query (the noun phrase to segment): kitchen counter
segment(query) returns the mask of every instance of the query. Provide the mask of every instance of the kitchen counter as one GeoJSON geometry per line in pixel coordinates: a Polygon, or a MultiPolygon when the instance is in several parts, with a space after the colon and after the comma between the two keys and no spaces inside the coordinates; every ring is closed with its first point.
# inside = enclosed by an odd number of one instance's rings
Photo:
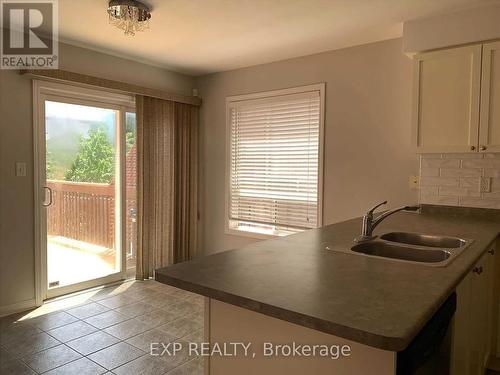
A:
{"type": "Polygon", "coordinates": [[[399,351],[404,350],[497,237],[500,231],[500,212],[492,210],[426,207],[419,213],[396,213],[381,223],[374,231],[375,235],[395,231],[402,231],[452,236],[475,240],[445,268],[367,256],[350,251],[354,238],[360,234],[361,218],[355,219],[285,237],[258,242],[242,248],[218,253],[187,262],[156,270],[156,280],[221,301],[273,317],[384,350],[399,351]]]}

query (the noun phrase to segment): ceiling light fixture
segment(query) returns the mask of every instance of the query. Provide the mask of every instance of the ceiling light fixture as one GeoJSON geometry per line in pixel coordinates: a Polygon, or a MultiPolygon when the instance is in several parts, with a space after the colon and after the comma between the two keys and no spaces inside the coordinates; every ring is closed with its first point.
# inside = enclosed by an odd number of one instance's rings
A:
{"type": "Polygon", "coordinates": [[[109,22],[113,25],[123,30],[126,35],[134,36],[136,31],[143,31],[149,28],[149,21],[151,17],[150,9],[144,4],[135,0],[111,0],[108,5],[109,22]]]}

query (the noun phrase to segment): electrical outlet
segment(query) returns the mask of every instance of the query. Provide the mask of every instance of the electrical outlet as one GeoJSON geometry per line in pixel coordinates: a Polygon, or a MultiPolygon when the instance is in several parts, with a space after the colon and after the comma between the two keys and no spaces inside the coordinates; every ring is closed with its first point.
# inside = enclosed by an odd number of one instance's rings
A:
{"type": "Polygon", "coordinates": [[[419,176],[418,176],[413,175],[409,176],[409,188],[412,190],[418,190],[419,186],[420,180],[419,176]]]}
{"type": "Polygon", "coordinates": [[[480,182],[479,191],[482,192],[490,192],[491,190],[491,178],[489,177],[482,177],[480,178],[480,182]]]}

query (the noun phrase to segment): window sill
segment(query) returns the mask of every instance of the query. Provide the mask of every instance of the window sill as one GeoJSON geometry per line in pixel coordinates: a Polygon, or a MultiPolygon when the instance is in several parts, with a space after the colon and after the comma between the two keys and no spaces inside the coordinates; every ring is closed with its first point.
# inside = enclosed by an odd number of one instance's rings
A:
{"type": "Polygon", "coordinates": [[[253,238],[258,239],[274,239],[272,238],[286,237],[273,234],[269,234],[253,232],[249,231],[239,230],[233,229],[226,227],[225,230],[225,234],[228,235],[253,238]]]}

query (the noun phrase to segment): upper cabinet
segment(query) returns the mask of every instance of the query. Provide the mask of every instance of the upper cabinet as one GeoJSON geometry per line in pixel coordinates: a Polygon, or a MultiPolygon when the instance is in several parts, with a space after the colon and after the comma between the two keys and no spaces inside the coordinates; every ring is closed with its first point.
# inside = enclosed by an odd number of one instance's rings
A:
{"type": "Polygon", "coordinates": [[[413,110],[413,142],[418,153],[489,152],[500,152],[500,41],[485,44],[455,48],[419,54],[415,56],[414,75],[415,76],[413,110]]]}
{"type": "MultiPolygon", "coordinates": [[[[474,152],[478,150],[478,141],[481,85],[481,56],[482,46],[468,46],[420,54],[415,56],[415,73],[413,113],[414,143],[419,153],[474,152]]],[[[497,126],[498,137],[500,137],[500,125],[497,126]]]]}
{"type": "Polygon", "coordinates": [[[494,42],[483,45],[482,62],[481,99],[479,135],[479,151],[488,152],[500,152],[500,42],[494,42]]]}

